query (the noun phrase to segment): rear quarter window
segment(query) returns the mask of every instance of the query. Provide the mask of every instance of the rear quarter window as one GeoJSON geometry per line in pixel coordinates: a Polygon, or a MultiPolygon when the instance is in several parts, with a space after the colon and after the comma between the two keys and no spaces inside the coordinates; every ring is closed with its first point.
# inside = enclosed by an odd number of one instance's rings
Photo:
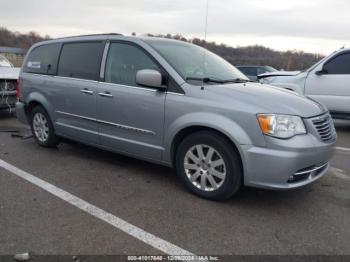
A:
{"type": "Polygon", "coordinates": [[[51,75],[56,75],[58,58],[61,44],[59,43],[55,43],[53,44],[47,44],[39,46],[33,49],[28,56],[23,68],[23,72],[32,73],[51,75]]]}

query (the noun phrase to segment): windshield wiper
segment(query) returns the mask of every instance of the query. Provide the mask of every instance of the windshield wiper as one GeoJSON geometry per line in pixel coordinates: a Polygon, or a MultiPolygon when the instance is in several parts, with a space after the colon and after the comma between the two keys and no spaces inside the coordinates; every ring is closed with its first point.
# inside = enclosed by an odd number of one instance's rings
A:
{"type": "Polygon", "coordinates": [[[254,82],[254,81],[246,79],[238,78],[234,79],[230,79],[224,80],[217,79],[206,77],[202,78],[192,77],[187,77],[186,80],[190,80],[201,81],[204,83],[211,83],[209,82],[216,83],[224,84],[227,83],[239,83],[254,82]]]}
{"type": "Polygon", "coordinates": [[[254,81],[249,79],[235,78],[237,79],[227,80],[226,81],[226,82],[239,83],[254,82],[256,81],[254,81]]]}
{"type": "Polygon", "coordinates": [[[226,83],[226,81],[224,80],[215,79],[207,77],[202,78],[196,77],[186,77],[186,80],[190,80],[201,81],[204,83],[211,83],[209,82],[216,83],[226,83]]]}

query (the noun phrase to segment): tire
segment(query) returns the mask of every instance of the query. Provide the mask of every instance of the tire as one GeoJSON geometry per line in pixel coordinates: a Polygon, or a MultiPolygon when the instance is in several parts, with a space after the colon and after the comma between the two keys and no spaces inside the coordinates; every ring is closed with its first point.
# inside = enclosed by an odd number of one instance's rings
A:
{"type": "Polygon", "coordinates": [[[231,142],[220,134],[212,131],[200,131],[186,137],[180,144],[176,153],[176,167],[178,175],[186,187],[193,193],[201,197],[212,200],[225,200],[231,197],[238,192],[242,185],[242,171],[240,159],[231,142]],[[200,163],[200,157],[202,160],[200,163]]]}
{"type": "Polygon", "coordinates": [[[45,109],[41,106],[38,105],[31,110],[30,115],[30,124],[33,136],[35,140],[40,146],[47,147],[56,147],[59,142],[59,139],[55,134],[54,128],[51,120],[48,114],[45,109]]]}

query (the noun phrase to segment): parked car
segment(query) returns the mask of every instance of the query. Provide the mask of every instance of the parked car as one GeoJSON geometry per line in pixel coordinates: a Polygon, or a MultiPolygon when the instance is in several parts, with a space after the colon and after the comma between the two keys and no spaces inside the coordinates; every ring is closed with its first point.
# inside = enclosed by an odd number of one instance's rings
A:
{"type": "Polygon", "coordinates": [[[16,94],[16,87],[17,81],[19,74],[20,68],[15,68],[4,56],[0,55],[0,109],[9,108],[14,108],[17,101],[16,94]]]}
{"type": "Polygon", "coordinates": [[[14,107],[17,100],[16,95],[16,83],[19,75],[20,69],[21,68],[14,68],[13,66],[4,56],[0,55],[0,109],[6,108],[10,108],[14,107]]]}
{"type": "Polygon", "coordinates": [[[236,65],[237,68],[251,80],[254,81],[258,81],[258,75],[263,74],[269,72],[274,72],[278,71],[274,68],[270,66],[247,65],[236,65]]]}
{"type": "Polygon", "coordinates": [[[307,96],[325,105],[330,111],[334,118],[346,119],[350,119],[350,90],[349,86],[350,80],[350,49],[340,49],[320,61],[310,68],[304,71],[284,72],[278,72],[266,73],[259,76],[261,82],[288,89],[307,96]]]}
{"type": "Polygon", "coordinates": [[[226,199],[236,193],[242,185],[276,189],[290,189],[306,185],[323,176],[327,171],[336,139],[335,129],[326,108],[303,96],[284,90],[250,82],[240,71],[220,57],[196,45],[170,39],[127,37],[120,35],[94,35],[59,39],[42,42],[34,45],[27,54],[20,74],[19,101],[16,106],[18,118],[23,122],[29,121],[36,142],[41,146],[50,147],[57,145],[61,136],[104,149],[176,168],[178,175],[188,189],[200,196],[210,199],[226,199]]]}

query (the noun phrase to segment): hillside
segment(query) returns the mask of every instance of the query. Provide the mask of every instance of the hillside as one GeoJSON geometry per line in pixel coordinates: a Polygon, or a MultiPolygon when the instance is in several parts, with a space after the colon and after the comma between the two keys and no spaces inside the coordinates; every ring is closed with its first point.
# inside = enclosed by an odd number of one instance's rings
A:
{"type": "Polygon", "coordinates": [[[21,33],[17,32],[13,32],[5,28],[0,26],[0,46],[15,47],[17,47],[27,49],[33,44],[44,40],[49,39],[49,36],[41,36],[37,33],[33,31],[30,32],[26,34],[21,33]]]}
{"type": "MultiPolygon", "coordinates": [[[[155,36],[181,40],[191,42],[204,47],[221,56],[234,65],[241,64],[269,65],[277,69],[292,70],[301,70],[309,67],[322,58],[320,55],[302,52],[303,51],[292,51],[282,52],[271,49],[267,47],[261,46],[233,47],[223,44],[218,44],[214,42],[207,42],[199,38],[187,39],[180,35],[174,35],[169,34],[165,35],[157,35],[155,36]]],[[[0,46],[18,47],[28,49],[32,44],[51,38],[47,35],[43,36],[33,31],[26,34],[11,31],[3,27],[0,27],[0,46]]],[[[150,33],[149,36],[153,36],[150,33]]]]}
{"type": "Polygon", "coordinates": [[[307,69],[323,57],[317,54],[307,53],[300,51],[289,51],[283,52],[274,50],[267,47],[255,45],[254,46],[238,47],[233,47],[223,44],[218,44],[214,42],[207,42],[198,38],[188,39],[180,35],[172,35],[169,34],[165,35],[155,35],[158,37],[162,37],[175,39],[190,42],[202,46],[224,58],[232,64],[236,65],[240,64],[261,65],[268,65],[277,69],[292,70],[300,70],[307,69]]]}

